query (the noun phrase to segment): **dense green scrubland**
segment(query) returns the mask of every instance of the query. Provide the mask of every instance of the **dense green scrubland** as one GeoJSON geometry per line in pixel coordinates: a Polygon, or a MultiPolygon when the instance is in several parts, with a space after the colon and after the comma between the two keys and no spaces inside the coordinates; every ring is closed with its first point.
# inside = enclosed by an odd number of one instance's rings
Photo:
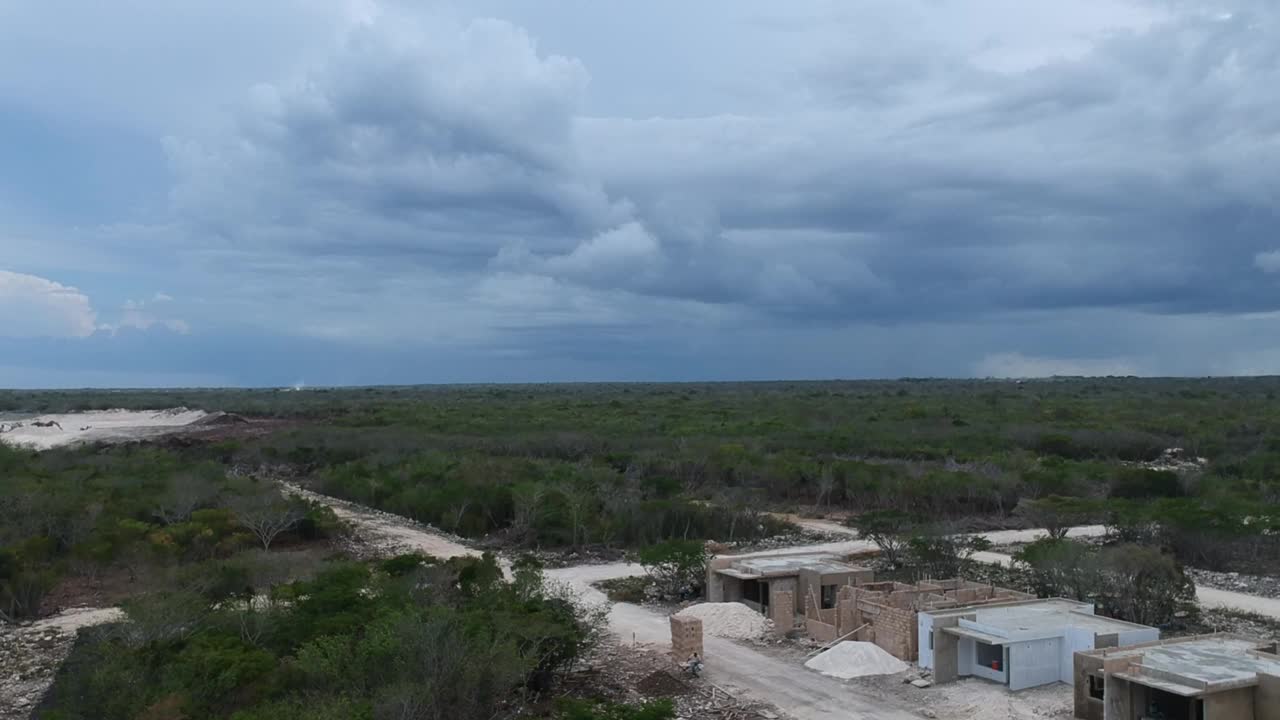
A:
{"type": "MultiPolygon", "coordinates": [[[[483,563],[372,565],[344,561],[331,541],[342,530],[328,511],[280,496],[269,479],[286,475],[319,491],[395,512],[510,550],[594,546],[639,550],[668,540],[750,540],[788,530],[769,509],[897,519],[912,532],[1017,525],[1057,528],[1088,522],[1106,523],[1127,549],[1097,556],[1101,586],[1066,574],[1083,548],[1039,546],[1036,582],[1047,592],[1089,595],[1132,584],[1123,578],[1168,558],[1213,569],[1274,571],[1280,551],[1280,379],[1117,379],[1024,382],[914,380],[854,382],[504,386],[263,390],[0,392],[0,411],[25,412],[185,406],[238,413],[260,422],[126,446],[69,448],[42,453],[0,447],[0,612],[10,619],[39,615],[78,587],[96,584],[102,597],[130,605],[132,624],[101,635],[76,654],[85,671],[63,676],[49,717],[380,717],[391,704],[453,703],[482,718],[517,714],[590,644],[592,621],[540,586],[531,571],[517,584],[501,583],[483,563]],[[420,692],[411,680],[449,647],[450,686],[420,692]],[[255,508],[266,507],[283,520],[279,532],[255,508]],[[522,631],[496,636],[477,629],[493,624],[522,631]]],[[[1133,606],[1134,616],[1167,609],[1133,606]]]]}

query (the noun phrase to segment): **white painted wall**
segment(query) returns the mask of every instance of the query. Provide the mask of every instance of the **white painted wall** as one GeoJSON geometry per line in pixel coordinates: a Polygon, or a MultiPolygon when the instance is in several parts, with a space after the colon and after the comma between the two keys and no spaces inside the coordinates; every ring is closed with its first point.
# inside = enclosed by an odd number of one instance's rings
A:
{"type": "Polygon", "coordinates": [[[976,651],[975,642],[972,638],[960,637],[957,647],[958,658],[957,667],[958,676],[963,677],[967,677],[973,675],[974,660],[976,651]]]}
{"type": "Polygon", "coordinates": [[[1158,629],[1154,628],[1139,628],[1118,633],[1118,644],[1122,646],[1137,644],[1156,641],[1160,639],[1160,633],[1158,629]]]}
{"type": "Polygon", "coordinates": [[[1058,682],[1060,675],[1062,641],[1058,637],[1015,643],[1008,645],[1009,655],[1008,666],[1009,688],[1014,691],[1058,682]]]}
{"type": "Polygon", "coordinates": [[[1074,652],[1092,650],[1095,646],[1095,633],[1092,629],[1068,627],[1065,633],[1061,645],[1061,654],[1058,680],[1072,686],[1074,682],[1074,652]]]}
{"type": "Polygon", "coordinates": [[[982,678],[1003,684],[1006,682],[1005,673],[1002,671],[995,671],[988,667],[984,667],[975,663],[971,665],[973,676],[982,678]]]}
{"type": "Polygon", "coordinates": [[[917,619],[918,631],[917,635],[919,647],[918,648],[918,665],[923,668],[930,669],[934,668],[933,661],[933,651],[929,647],[929,642],[930,634],[933,630],[933,617],[924,613],[917,613],[917,619]]]}

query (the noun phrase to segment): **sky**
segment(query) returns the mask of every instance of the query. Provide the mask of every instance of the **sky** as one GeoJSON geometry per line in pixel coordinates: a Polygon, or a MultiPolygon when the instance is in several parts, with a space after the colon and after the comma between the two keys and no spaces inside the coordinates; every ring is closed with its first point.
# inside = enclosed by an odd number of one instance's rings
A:
{"type": "Polygon", "coordinates": [[[0,387],[269,386],[481,382],[792,379],[928,376],[1237,375],[1280,374],[1280,3],[1269,0],[868,0],[612,0],[225,0],[210,4],[157,0],[0,0],[0,387]]]}

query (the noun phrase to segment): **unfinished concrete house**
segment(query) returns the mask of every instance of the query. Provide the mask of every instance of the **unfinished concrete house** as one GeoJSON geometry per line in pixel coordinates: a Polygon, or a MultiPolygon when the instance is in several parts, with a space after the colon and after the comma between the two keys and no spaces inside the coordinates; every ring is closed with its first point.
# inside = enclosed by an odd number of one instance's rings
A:
{"type": "Polygon", "coordinates": [[[1150,717],[1165,720],[1280,720],[1280,656],[1275,643],[1231,634],[1221,633],[1076,653],[1074,660],[1075,688],[1075,717],[1081,720],[1143,720],[1150,717]]]}
{"type": "Polygon", "coordinates": [[[1027,599],[1033,596],[1011,590],[957,579],[906,584],[897,582],[875,582],[873,570],[848,564],[835,555],[799,554],[749,558],[715,557],[708,565],[708,602],[741,602],[767,615],[780,635],[799,629],[818,642],[846,639],[873,642],[900,659],[914,661],[917,657],[917,613],[923,610],[1027,599]]]}
{"type": "Polygon", "coordinates": [[[819,613],[826,612],[834,624],[837,598],[840,588],[871,580],[874,572],[869,569],[847,564],[836,556],[825,554],[798,554],[747,558],[715,557],[707,565],[707,601],[712,602],[741,602],[763,613],[773,621],[776,632],[785,633],[794,629],[798,616],[805,616],[808,604],[815,605],[819,613]]]}
{"type": "MultiPolygon", "coordinates": [[[[827,629],[807,619],[811,637],[824,641],[829,637],[839,637],[856,630],[850,639],[875,643],[894,656],[907,661],[915,661],[918,656],[917,614],[922,611],[997,602],[1006,602],[1027,599],[1034,596],[1005,588],[958,579],[950,579],[909,584],[897,582],[865,582],[840,592],[837,599],[836,627],[827,629]]],[[[817,618],[821,622],[830,622],[823,618],[817,618]]]]}
{"type": "Polygon", "coordinates": [[[1154,641],[1160,637],[1158,629],[1095,615],[1092,604],[1056,598],[923,611],[918,614],[919,662],[921,667],[933,669],[935,684],[951,682],[961,677],[975,676],[1006,685],[1012,691],[1058,682],[1073,684],[1075,652],[1154,641]]]}

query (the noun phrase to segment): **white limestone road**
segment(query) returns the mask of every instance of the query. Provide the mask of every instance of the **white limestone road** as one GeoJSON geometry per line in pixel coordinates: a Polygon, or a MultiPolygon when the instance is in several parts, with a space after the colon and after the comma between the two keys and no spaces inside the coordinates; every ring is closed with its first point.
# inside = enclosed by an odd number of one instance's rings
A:
{"type": "Polygon", "coordinates": [[[1228,591],[1197,585],[1196,590],[1198,600],[1201,606],[1207,608],[1218,608],[1250,613],[1275,618],[1280,618],[1280,598],[1258,596],[1228,591]]]}
{"type": "MultiPolygon", "coordinates": [[[[463,556],[481,556],[481,552],[445,535],[441,531],[401,516],[368,508],[359,504],[310,491],[293,484],[281,481],[279,485],[286,493],[328,506],[338,518],[355,528],[362,539],[371,544],[379,555],[391,555],[416,551],[442,559],[463,556]]],[[[502,561],[505,570],[508,563],[502,561]]]]}
{"type": "MultiPolygon", "coordinates": [[[[744,557],[764,557],[802,553],[818,553],[851,554],[878,551],[877,546],[869,540],[854,539],[858,536],[857,530],[828,521],[800,518],[789,514],[785,518],[807,529],[822,532],[848,535],[849,540],[779,548],[763,551],[743,553],[744,557]]],[[[1043,529],[1025,529],[996,531],[974,534],[984,537],[994,545],[1000,545],[1030,542],[1048,535],[1043,529]]],[[[1068,531],[1068,537],[1098,537],[1106,534],[1106,529],[1103,525],[1075,526],[1068,531]]],[[[980,553],[973,556],[983,562],[994,562],[995,553],[980,553]],[[993,559],[983,559],[978,556],[989,557],[993,559]]]]}
{"type": "MultiPolygon", "coordinates": [[[[1221,590],[1201,585],[1195,585],[1196,593],[1199,604],[1204,608],[1225,609],[1261,615],[1273,618],[1280,618],[1280,598],[1273,598],[1221,590]]],[[[1001,565],[1009,568],[1013,563],[1013,558],[1006,554],[990,552],[974,553],[973,559],[983,563],[1001,565]]]]}
{"type": "MultiPolygon", "coordinates": [[[[706,666],[704,675],[709,681],[733,694],[772,704],[797,720],[919,720],[920,716],[907,708],[894,706],[894,701],[804,668],[801,664],[771,656],[730,640],[704,635],[706,666]]],[[[612,604],[609,616],[610,629],[623,641],[649,646],[662,653],[670,646],[670,629],[668,615],[629,603],[612,604]]],[[[643,568],[636,564],[618,563],[608,565],[582,566],[545,571],[548,578],[569,584],[585,602],[592,604],[610,602],[591,583],[610,578],[643,574],[643,568]]]]}
{"type": "MultiPolygon", "coordinates": [[[[1266,616],[1280,619],[1280,599],[1221,590],[1197,584],[1196,589],[1198,601],[1204,608],[1220,608],[1266,616]]],[[[836,542],[776,549],[754,553],[745,553],[743,557],[762,557],[791,554],[803,552],[846,554],[873,552],[878,548],[867,540],[849,540],[836,542]]],[[[1043,529],[997,531],[980,534],[995,545],[1029,542],[1048,535],[1043,529]]],[[[825,521],[810,520],[793,516],[786,517],[805,528],[827,532],[842,531],[851,536],[856,535],[856,530],[825,521]]],[[[1007,554],[994,552],[978,552],[971,557],[979,562],[1010,567],[1013,563],[1013,557],[1007,554]]],[[[1106,526],[1098,525],[1072,527],[1068,532],[1068,537],[1099,537],[1106,534],[1106,526]]]]}

